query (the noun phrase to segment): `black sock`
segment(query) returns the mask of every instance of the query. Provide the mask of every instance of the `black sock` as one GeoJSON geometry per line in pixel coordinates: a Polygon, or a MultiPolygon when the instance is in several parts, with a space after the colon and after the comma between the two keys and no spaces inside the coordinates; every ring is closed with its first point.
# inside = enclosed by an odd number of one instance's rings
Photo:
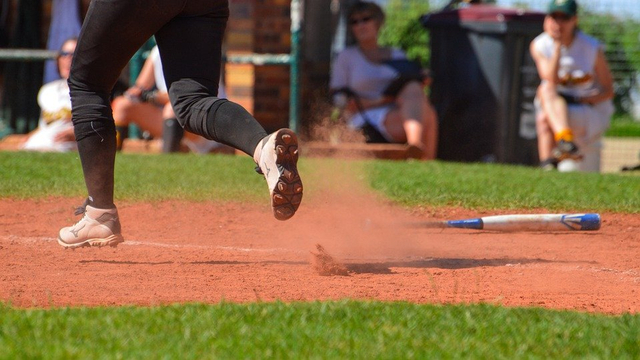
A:
{"type": "Polygon", "coordinates": [[[116,139],[117,143],[116,147],[117,151],[121,151],[123,146],[124,139],[128,138],[129,134],[129,126],[127,125],[125,126],[116,126],[116,139]]]}
{"type": "Polygon", "coordinates": [[[116,150],[116,135],[115,126],[113,120],[100,122],[98,121],[75,124],[75,132],[77,140],[78,150],[83,170],[85,182],[88,191],[88,195],[92,198],[92,206],[104,209],[112,208],[115,206],[113,202],[114,184],[114,169],[116,150]]]}
{"type": "Polygon", "coordinates": [[[205,86],[192,79],[182,79],[173,83],[169,91],[173,106],[178,119],[185,129],[211,140],[217,141],[243,151],[252,157],[256,146],[261,139],[267,135],[263,127],[241,106],[228,100],[215,97],[205,86]]]}
{"type": "Polygon", "coordinates": [[[163,146],[162,151],[165,153],[177,152],[180,150],[180,146],[184,133],[183,129],[176,118],[170,118],[164,120],[163,125],[163,131],[162,135],[163,141],[163,146]]]}

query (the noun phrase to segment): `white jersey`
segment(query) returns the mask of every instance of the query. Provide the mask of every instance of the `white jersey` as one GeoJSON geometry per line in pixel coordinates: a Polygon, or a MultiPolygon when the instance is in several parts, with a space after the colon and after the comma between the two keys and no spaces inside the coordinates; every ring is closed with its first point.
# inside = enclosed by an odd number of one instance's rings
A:
{"type": "MultiPolygon", "coordinates": [[[[384,91],[399,74],[395,69],[385,64],[370,62],[357,46],[350,46],[341,51],[338,55],[332,67],[330,83],[330,88],[335,90],[347,88],[356,93],[358,97],[365,99],[377,99],[381,97],[384,91]]],[[[368,122],[376,128],[388,141],[392,142],[392,138],[387,132],[384,126],[384,121],[388,113],[394,105],[388,104],[356,113],[349,120],[349,125],[353,128],[361,128],[368,122]]],[[[406,55],[401,49],[391,48],[391,60],[406,59],[406,55]]]]}
{"type": "Polygon", "coordinates": [[[68,84],[66,79],[59,79],[42,86],[38,94],[37,100],[41,110],[41,115],[37,129],[31,134],[26,142],[22,147],[26,150],[49,151],[68,151],[76,148],[76,141],[54,142],[56,135],[63,131],[73,128],[71,120],[71,103],[68,84]]]}
{"type": "MultiPolygon", "coordinates": [[[[340,89],[346,87],[353,91],[360,97],[366,99],[375,99],[379,98],[387,87],[398,75],[397,71],[388,65],[380,63],[373,63],[367,59],[357,46],[351,46],[344,49],[337,57],[333,65],[330,84],[330,89],[340,89]]],[[[391,60],[406,59],[406,55],[402,50],[393,48],[391,52],[391,60]]]]}
{"type": "MultiPolygon", "coordinates": [[[[602,46],[598,40],[577,30],[573,41],[569,47],[562,46],[559,64],[558,75],[560,82],[557,88],[559,93],[574,96],[587,96],[592,95],[597,91],[595,81],[595,65],[598,53],[602,46]]],[[[546,33],[542,33],[533,40],[533,46],[536,51],[547,58],[551,58],[554,50],[553,39],[546,33]]]]}
{"type": "Polygon", "coordinates": [[[71,119],[71,102],[68,84],[66,79],[59,79],[46,84],[42,86],[38,94],[37,100],[41,110],[41,122],[50,123],[60,120],[67,121],[71,119]]]}
{"type": "MultiPolygon", "coordinates": [[[[595,64],[601,45],[599,41],[577,30],[573,43],[568,47],[561,47],[561,55],[558,73],[561,82],[557,87],[558,93],[573,96],[589,96],[598,92],[595,76],[595,64]]],[[[601,138],[609,125],[611,116],[614,111],[613,100],[605,100],[593,105],[585,104],[568,104],[568,121],[574,135],[574,140],[584,157],[582,161],[578,163],[577,168],[582,171],[596,172],[600,170],[600,164],[601,138]]],[[[553,51],[553,40],[548,34],[542,33],[533,40],[533,49],[547,58],[551,58],[553,51]]],[[[536,99],[536,112],[542,112],[540,104],[536,99]]]]}
{"type": "Polygon", "coordinates": [[[154,46],[149,54],[149,59],[153,62],[154,70],[154,79],[156,87],[159,91],[163,92],[167,92],[167,88],[163,72],[161,59],[158,48],[157,46],[154,46]]]}

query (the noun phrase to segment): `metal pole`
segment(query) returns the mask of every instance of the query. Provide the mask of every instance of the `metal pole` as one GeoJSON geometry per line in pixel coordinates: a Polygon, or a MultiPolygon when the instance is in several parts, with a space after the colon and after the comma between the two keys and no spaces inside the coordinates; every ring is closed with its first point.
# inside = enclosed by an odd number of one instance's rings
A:
{"type": "Polygon", "coordinates": [[[290,90],[289,121],[289,126],[294,132],[298,131],[299,120],[300,96],[299,74],[300,56],[300,43],[301,27],[302,9],[301,0],[292,0],[290,12],[291,20],[291,47],[290,70],[290,90]]]}
{"type": "Polygon", "coordinates": [[[0,49],[0,61],[41,61],[45,60],[54,59],[59,55],[57,51],[44,50],[36,49],[21,49],[15,48],[13,49],[0,49]]]}

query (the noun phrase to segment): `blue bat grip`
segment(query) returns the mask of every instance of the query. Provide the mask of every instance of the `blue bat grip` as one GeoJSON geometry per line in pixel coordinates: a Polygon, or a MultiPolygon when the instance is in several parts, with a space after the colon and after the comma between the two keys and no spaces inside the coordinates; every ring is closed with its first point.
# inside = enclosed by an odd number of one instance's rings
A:
{"type": "Polygon", "coordinates": [[[483,222],[481,218],[475,218],[477,219],[455,220],[447,221],[447,226],[450,227],[458,228],[475,229],[479,229],[477,230],[483,229],[483,222]]]}

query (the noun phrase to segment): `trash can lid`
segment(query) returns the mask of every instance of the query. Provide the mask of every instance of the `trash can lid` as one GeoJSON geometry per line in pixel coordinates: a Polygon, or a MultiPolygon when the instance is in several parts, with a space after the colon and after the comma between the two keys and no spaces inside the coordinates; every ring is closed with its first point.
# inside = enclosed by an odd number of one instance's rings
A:
{"type": "Polygon", "coordinates": [[[433,25],[450,25],[468,22],[499,23],[510,22],[514,21],[521,22],[532,22],[539,23],[543,21],[546,13],[516,8],[499,7],[489,4],[479,4],[460,8],[425,14],[421,18],[421,23],[426,27],[430,27],[433,25]]]}

